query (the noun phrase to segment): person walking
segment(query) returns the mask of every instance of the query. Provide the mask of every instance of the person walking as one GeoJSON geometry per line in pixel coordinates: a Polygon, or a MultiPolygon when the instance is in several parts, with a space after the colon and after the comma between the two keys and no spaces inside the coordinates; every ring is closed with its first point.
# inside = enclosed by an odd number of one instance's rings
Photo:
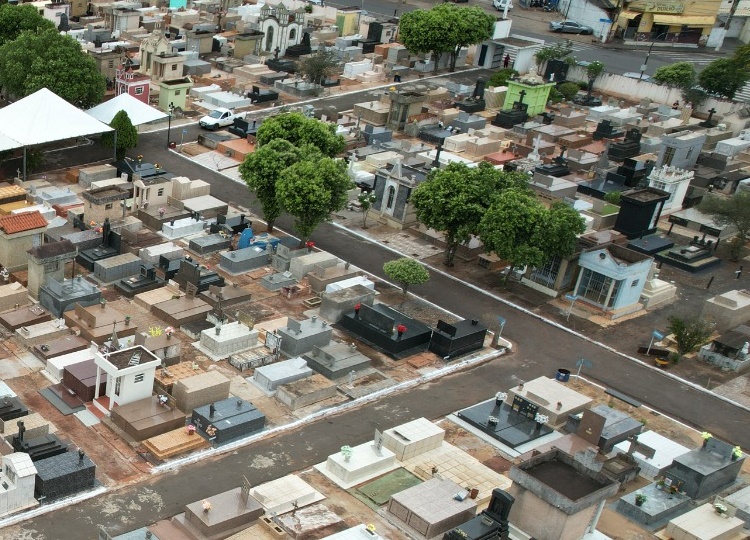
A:
{"type": "Polygon", "coordinates": [[[509,54],[506,54],[503,61],[503,68],[508,68],[510,63],[510,61],[511,59],[509,54]]]}

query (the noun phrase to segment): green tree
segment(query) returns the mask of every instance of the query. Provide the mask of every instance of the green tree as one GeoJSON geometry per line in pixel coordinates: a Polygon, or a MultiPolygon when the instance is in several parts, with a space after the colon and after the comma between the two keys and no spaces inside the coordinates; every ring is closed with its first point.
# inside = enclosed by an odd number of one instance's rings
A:
{"type": "Polygon", "coordinates": [[[407,295],[408,287],[412,285],[419,285],[428,281],[430,276],[428,270],[420,262],[411,258],[406,257],[386,262],[383,267],[383,270],[387,277],[397,283],[401,287],[403,296],[407,295]]]}
{"type": "Polygon", "coordinates": [[[258,129],[256,138],[258,146],[262,146],[276,139],[283,139],[298,147],[307,144],[313,145],[324,155],[332,157],[342,152],[345,146],[345,142],[342,136],[336,134],[336,126],[313,118],[309,118],[300,113],[292,112],[277,115],[264,120],[258,129]]]}
{"type": "Polygon", "coordinates": [[[478,229],[479,237],[488,253],[495,253],[510,264],[505,278],[506,282],[515,268],[527,265],[537,267],[550,258],[547,252],[548,242],[545,237],[547,233],[548,214],[546,209],[532,194],[515,190],[507,190],[497,195],[492,204],[480,221],[478,229]]]}
{"type": "Polygon", "coordinates": [[[661,67],[657,69],[652,78],[656,83],[676,88],[684,89],[693,87],[696,77],[696,73],[692,62],[678,62],[673,64],[661,67]]]}
{"type": "Polygon", "coordinates": [[[615,192],[610,192],[605,194],[604,199],[606,202],[615,205],[619,205],[621,198],[622,193],[619,191],[613,191],[615,192]]]}
{"type": "Polygon", "coordinates": [[[247,154],[239,169],[240,175],[250,190],[254,192],[262,207],[263,218],[267,223],[268,232],[272,232],[275,221],[282,213],[282,208],[277,195],[277,183],[284,170],[299,161],[301,157],[301,152],[287,140],[281,139],[276,139],[260,147],[255,152],[247,154]]]}
{"type": "Polygon", "coordinates": [[[558,92],[560,92],[566,100],[570,101],[578,93],[580,89],[578,85],[574,83],[570,82],[566,82],[561,84],[557,88],[558,92]]]}
{"type": "Polygon", "coordinates": [[[318,225],[329,218],[330,214],[343,208],[347,202],[347,191],[354,186],[348,176],[344,161],[325,157],[318,159],[306,159],[293,164],[282,171],[276,186],[278,200],[284,210],[295,217],[295,228],[300,236],[300,245],[304,245],[318,225]]]}
{"type": "Polygon", "coordinates": [[[374,192],[369,192],[361,191],[357,198],[359,203],[362,214],[363,220],[363,228],[366,229],[367,227],[367,217],[372,207],[372,204],[376,201],[377,197],[374,192]]]}
{"type": "Polygon", "coordinates": [[[338,57],[331,51],[325,48],[321,47],[316,54],[309,55],[304,59],[298,62],[298,74],[306,77],[308,81],[314,84],[321,84],[323,80],[333,75],[338,71],[339,61],[338,57]]]}
{"type": "Polygon", "coordinates": [[[10,94],[20,98],[31,94],[43,88],[47,88],[70,103],[80,108],[89,108],[101,102],[106,88],[105,78],[99,73],[94,59],[85,53],[74,39],[53,29],[47,29],[37,33],[30,31],[22,32],[16,40],[4,44],[0,49],[0,84],[10,94]]]}
{"type": "Polygon", "coordinates": [[[677,346],[677,352],[680,358],[693,351],[708,340],[712,332],[712,326],[704,320],[699,318],[687,319],[675,316],[672,316],[668,318],[669,324],[667,328],[668,332],[673,335],[677,346]]]}
{"type": "Polygon", "coordinates": [[[22,4],[15,5],[9,4],[4,4],[0,6],[0,46],[1,46],[18,38],[21,32],[28,31],[36,32],[54,28],[53,23],[40,15],[38,10],[34,5],[22,4]]]}
{"type": "Polygon", "coordinates": [[[599,61],[594,61],[586,66],[586,71],[588,80],[587,95],[590,99],[593,89],[593,85],[595,81],[604,71],[604,64],[599,61]]]}
{"type": "Polygon", "coordinates": [[[115,143],[115,133],[117,134],[116,149],[116,155],[117,159],[123,159],[128,149],[135,148],[138,144],[138,132],[136,127],[132,123],[126,111],[120,110],[113,118],[109,125],[116,131],[103,134],[101,138],[101,144],[107,148],[112,148],[115,143]]]}
{"type": "Polygon", "coordinates": [[[750,80],[750,73],[749,66],[740,63],[732,58],[719,58],[711,63],[702,70],[698,76],[699,85],[709,93],[730,99],[732,99],[738,90],[742,88],[747,81],[750,80]]]}
{"type": "Polygon", "coordinates": [[[459,7],[450,3],[441,3],[429,10],[415,10],[402,15],[399,27],[399,37],[403,44],[412,52],[416,54],[432,53],[435,73],[441,56],[448,53],[451,57],[450,72],[454,71],[458,56],[461,49],[488,39],[492,34],[495,17],[486,13],[479,7],[459,7]]]}
{"type": "Polygon", "coordinates": [[[546,256],[545,262],[552,257],[566,258],[575,252],[578,236],[586,231],[585,220],[573,207],[561,202],[556,202],[547,211],[545,227],[546,231],[544,238],[546,245],[544,249],[546,256]]]}
{"type": "Polygon", "coordinates": [[[492,75],[488,82],[488,87],[495,87],[506,86],[508,80],[513,78],[517,76],[518,72],[511,68],[505,68],[497,71],[492,75]]]}
{"type": "Polygon", "coordinates": [[[739,255],[739,251],[747,242],[750,236],[750,192],[743,190],[739,190],[731,197],[721,197],[714,195],[707,195],[698,207],[699,211],[712,216],[712,220],[718,225],[723,226],[733,226],[736,230],[739,241],[737,245],[738,250],[736,254],[739,255]]]}
{"type": "Polygon", "coordinates": [[[445,234],[446,248],[444,254],[444,265],[453,266],[454,257],[459,245],[468,241],[472,235],[476,234],[478,225],[489,206],[493,196],[496,192],[510,187],[523,189],[526,185],[525,175],[517,173],[503,173],[484,161],[475,168],[469,168],[465,164],[453,163],[442,169],[433,169],[425,180],[412,193],[410,199],[415,209],[417,218],[425,226],[445,234]]]}
{"type": "Polygon", "coordinates": [[[561,42],[558,42],[551,46],[542,47],[535,52],[534,57],[537,67],[537,74],[541,75],[546,63],[551,60],[562,60],[571,65],[575,63],[575,57],[571,56],[573,49],[572,43],[569,39],[561,42]]]}

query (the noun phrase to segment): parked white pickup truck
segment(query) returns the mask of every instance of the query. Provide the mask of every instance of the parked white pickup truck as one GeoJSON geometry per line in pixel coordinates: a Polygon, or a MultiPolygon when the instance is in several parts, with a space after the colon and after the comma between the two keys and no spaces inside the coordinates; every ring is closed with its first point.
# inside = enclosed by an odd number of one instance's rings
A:
{"type": "Polygon", "coordinates": [[[507,6],[509,10],[513,8],[513,4],[512,0],[493,0],[493,6],[496,10],[501,11],[505,10],[506,4],[509,6],[507,6]]]}
{"type": "Polygon", "coordinates": [[[233,124],[235,119],[240,118],[244,118],[246,114],[244,113],[235,114],[232,110],[224,108],[217,108],[205,116],[200,119],[199,124],[203,128],[211,130],[215,130],[223,127],[227,127],[233,124]]]}

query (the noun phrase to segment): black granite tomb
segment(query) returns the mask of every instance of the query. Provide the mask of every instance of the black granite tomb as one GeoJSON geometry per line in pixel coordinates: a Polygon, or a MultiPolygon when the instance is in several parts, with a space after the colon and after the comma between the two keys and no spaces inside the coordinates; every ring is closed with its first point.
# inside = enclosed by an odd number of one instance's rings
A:
{"type": "Polygon", "coordinates": [[[534,419],[539,407],[517,395],[512,404],[502,403],[498,405],[495,399],[490,400],[462,410],[457,413],[458,417],[491,437],[512,448],[516,448],[553,432],[548,426],[537,424],[534,419]]]}
{"type": "Polygon", "coordinates": [[[210,233],[214,234],[217,233],[224,232],[230,235],[239,234],[251,225],[251,221],[246,219],[245,213],[229,218],[221,214],[216,217],[216,222],[211,224],[210,229],[210,233]]]}
{"type": "Polygon", "coordinates": [[[251,99],[251,103],[256,104],[260,103],[273,102],[279,100],[279,94],[276,90],[264,89],[254,85],[252,87],[252,91],[247,93],[247,97],[251,99]]]}
{"type": "Polygon", "coordinates": [[[57,436],[50,434],[35,438],[26,440],[24,437],[25,428],[22,420],[18,420],[18,434],[13,437],[12,444],[14,451],[27,453],[34,462],[43,459],[51,457],[67,452],[67,447],[57,436]]]}
{"type": "Polygon", "coordinates": [[[444,534],[443,540],[509,540],[509,514],[515,498],[503,490],[497,488],[493,490],[491,499],[487,508],[474,518],[452,529],[444,534]]]}
{"type": "Polygon", "coordinates": [[[214,444],[221,445],[253,434],[262,431],[265,427],[266,416],[251,403],[238,398],[229,398],[224,400],[193,409],[191,417],[191,424],[196,427],[196,432],[214,444]]]}
{"type": "Polygon", "coordinates": [[[597,126],[595,131],[592,136],[592,140],[596,141],[604,139],[615,139],[623,136],[623,132],[615,128],[612,124],[610,120],[606,119],[600,122],[597,126]]]}
{"type": "Polygon", "coordinates": [[[136,175],[142,179],[161,177],[163,176],[167,178],[175,176],[161,168],[157,168],[153,163],[140,162],[131,158],[127,157],[114,163],[115,168],[116,166],[118,176],[125,174],[127,175],[128,181],[133,181],[136,175]]]}
{"type": "Polygon", "coordinates": [[[425,350],[431,337],[431,329],[421,322],[382,304],[377,304],[370,306],[362,304],[358,314],[353,311],[343,313],[340,323],[343,328],[355,335],[360,339],[395,359],[399,359],[425,350]],[[406,327],[402,333],[397,330],[399,326],[406,327]]]}
{"type": "Polygon", "coordinates": [[[0,401],[0,418],[4,423],[14,419],[20,418],[29,414],[28,410],[22,402],[16,396],[4,396],[0,401]]]}
{"type": "Polygon", "coordinates": [[[566,150],[565,146],[561,147],[561,152],[559,156],[555,157],[551,163],[540,165],[535,167],[535,171],[548,176],[557,177],[562,177],[570,174],[570,170],[567,164],[567,161],[564,155],[566,150]]]}
{"type": "Polygon", "coordinates": [[[164,255],[160,255],[159,261],[158,268],[163,277],[164,280],[172,280],[179,270],[181,265],[182,259],[180,258],[176,258],[174,259],[164,255]]]}
{"type": "Polygon", "coordinates": [[[521,90],[519,101],[515,102],[510,110],[497,112],[495,119],[491,123],[496,126],[507,129],[514,127],[516,125],[525,123],[529,117],[527,110],[528,110],[528,104],[522,102],[526,93],[525,90],[521,90]]]}
{"type": "Polygon", "coordinates": [[[81,451],[76,452],[67,452],[36,461],[34,464],[37,470],[35,481],[35,498],[40,499],[44,498],[45,503],[94,488],[96,483],[95,476],[96,465],[81,451]]]}
{"type": "Polygon", "coordinates": [[[184,290],[188,283],[192,283],[198,288],[198,292],[203,292],[208,290],[211,285],[224,286],[225,281],[224,278],[215,272],[200,265],[192,260],[182,259],[180,263],[179,271],[175,274],[174,279],[184,290]]]}
{"type": "Polygon", "coordinates": [[[156,275],[156,268],[150,263],[143,263],[140,267],[140,271],[138,275],[123,279],[114,284],[115,289],[121,293],[126,297],[131,298],[137,294],[159,288],[165,285],[165,281],[159,279],[156,275]]]}
{"type": "Polygon", "coordinates": [[[624,140],[614,142],[609,146],[608,155],[609,159],[616,161],[622,161],[628,158],[634,157],[640,154],[640,147],[641,133],[638,128],[631,128],[626,132],[624,140]]]}
{"type": "Polygon", "coordinates": [[[76,260],[79,264],[88,270],[93,272],[95,263],[118,255],[120,246],[121,237],[112,233],[109,218],[106,218],[102,226],[102,233],[101,244],[94,248],[83,250],[77,255],[76,260]]]}
{"type": "Polygon", "coordinates": [[[419,139],[429,144],[442,144],[448,136],[449,137],[458,134],[461,130],[449,129],[443,126],[442,122],[437,125],[426,126],[420,129],[418,136],[419,139]]]}
{"type": "Polygon", "coordinates": [[[302,39],[301,43],[287,47],[285,52],[285,56],[296,58],[306,55],[310,54],[312,52],[311,45],[310,36],[309,32],[303,32],[302,39]]]}
{"type": "Polygon", "coordinates": [[[655,234],[651,234],[643,237],[632,239],[627,245],[628,248],[633,250],[650,256],[654,256],[658,253],[662,251],[671,249],[674,245],[674,241],[667,237],[659,236],[655,234]]]}
{"type": "Polygon", "coordinates": [[[485,89],[485,81],[479,77],[476,82],[475,88],[472,95],[466,99],[454,102],[454,106],[460,110],[469,113],[474,113],[484,111],[487,106],[483,97],[485,89]]]}
{"type": "Polygon", "coordinates": [[[250,135],[256,135],[259,124],[257,120],[253,119],[251,122],[243,118],[235,118],[233,125],[228,128],[229,132],[242,138],[245,138],[250,135]]]}
{"type": "Polygon", "coordinates": [[[269,59],[265,62],[269,69],[278,72],[295,73],[297,70],[297,63],[291,60],[277,59],[269,59]]]}
{"type": "Polygon", "coordinates": [[[628,190],[622,193],[619,201],[620,209],[613,229],[626,235],[629,239],[638,238],[652,234],[656,231],[658,220],[664,204],[669,198],[668,192],[654,188],[647,187],[628,190]]]}
{"type": "Polygon", "coordinates": [[[476,320],[464,320],[451,324],[439,320],[437,324],[437,328],[433,330],[428,350],[447,360],[481,349],[488,329],[476,320]]]}

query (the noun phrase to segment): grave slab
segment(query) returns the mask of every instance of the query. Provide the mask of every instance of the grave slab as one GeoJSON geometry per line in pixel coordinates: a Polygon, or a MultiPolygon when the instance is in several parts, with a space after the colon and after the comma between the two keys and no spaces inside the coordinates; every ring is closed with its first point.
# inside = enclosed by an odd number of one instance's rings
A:
{"type": "Polygon", "coordinates": [[[268,514],[281,514],[292,511],[296,502],[299,508],[314,504],[326,498],[303,479],[295,475],[288,475],[278,479],[267,482],[253,488],[249,494],[262,504],[268,514]]]}
{"type": "Polygon", "coordinates": [[[399,467],[394,453],[383,446],[378,453],[374,447],[373,442],[368,442],[351,448],[351,457],[347,458],[340,452],[330,455],[326,462],[316,465],[316,469],[343,489],[347,489],[391,471],[399,467]]]}
{"type": "Polygon", "coordinates": [[[246,379],[267,392],[275,392],[280,385],[285,384],[309,377],[313,374],[313,370],[309,367],[303,358],[298,357],[292,359],[256,368],[252,379],[246,379]]]}
{"type": "Polygon", "coordinates": [[[219,361],[232,355],[250,349],[256,346],[258,341],[258,330],[249,328],[244,324],[238,321],[228,323],[201,331],[200,341],[192,345],[215,361],[219,361]]]}

